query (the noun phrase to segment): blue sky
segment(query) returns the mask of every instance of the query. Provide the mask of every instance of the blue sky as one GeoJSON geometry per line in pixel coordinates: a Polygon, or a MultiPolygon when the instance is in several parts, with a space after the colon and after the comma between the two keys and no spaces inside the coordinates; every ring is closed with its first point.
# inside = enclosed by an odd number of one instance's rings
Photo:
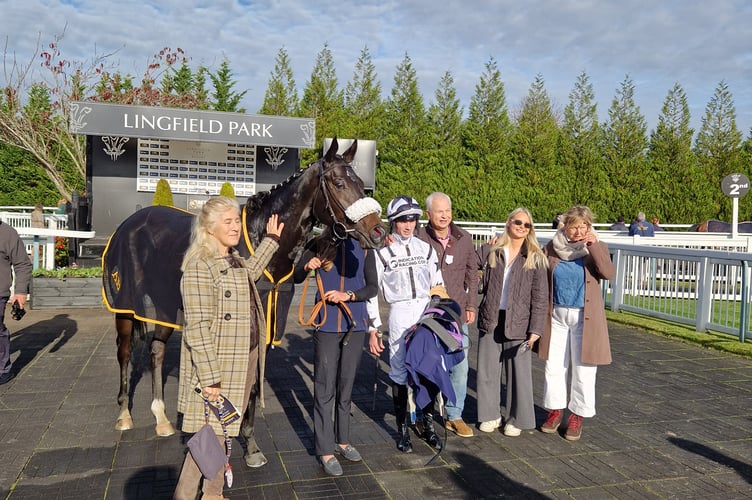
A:
{"type": "Polygon", "coordinates": [[[447,70],[452,72],[460,101],[466,110],[485,65],[493,56],[501,73],[511,114],[515,113],[537,75],[541,75],[556,109],[562,112],[578,75],[585,70],[594,88],[600,122],[604,122],[615,92],[628,74],[635,84],[635,99],[650,129],[654,128],[667,93],[677,81],[687,93],[694,130],[698,129],[707,104],[722,79],[729,85],[737,111],[737,125],[747,138],[752,126],[752,3],[747,0],[624,0],[618,1],[596,0],[442,0],[338,0],[173,0],[145,1],[123,0],[6,0],[2,5],[1,41],[20,62],[28,62],[39,38],[44,45],[64,32],[60,45],[64,58],[90,61],[94,54],[116,53],[108,59],[122,71],[140,76],[151,56],[164,47],[183,48],[195,68],[201,63],[215,70],[226,57],[237,81],[236,90],[248,90],[242,105],[252,114],[260,108],[278,50],[284,47],[289,54],[300,96],[319,52],[328,44],[342,88],[352,77],[355,63],[367,45],[386,99],[390,94],[395,70],[406,54],[412,59],[426,106],[433,100],[438,81],[447,70]]]}

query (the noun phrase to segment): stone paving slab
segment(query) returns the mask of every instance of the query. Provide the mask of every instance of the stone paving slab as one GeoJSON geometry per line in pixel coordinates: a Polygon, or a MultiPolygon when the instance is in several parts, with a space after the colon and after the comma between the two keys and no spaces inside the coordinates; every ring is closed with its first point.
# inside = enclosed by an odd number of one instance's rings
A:
{"type": "MultiPolygon", "coordinates": [[[[443,498],[660,499],[751,498],[752,488],[752,361],[611,324],[614,364],[598,369],[598,416],[585,420],[582,439],[572,444],[559,435],[525,430],[519,438],[507,438],[498,431],[463,439],[449,433],[446,449],[428,466],[435,451],[414,436],[414,454],[402,454],[395,448],[396,437],[386,356],[378,360],[364,352],[353,395],[352,441],[365,458],[360,464],[343,461],[343,477],[326,477],[313,454],[312,393],[312,341],[310,333],[297,325],[297,304],[292,304],[284,343],[268,353],[265,408],[257,412],[256,436],[270,463],[259,469],[248,469],[242,460],[243,444],[235,440],[231,462],[236,482],[225,494],[234,500],[250,498],[343,498],[352,499],[443,498]]],[[[21,322],[10,322],[16,379],[0,388],[0,497],[8,500],[85,498],[122,499],[171,498],[188,437],[179,432],[168,438],[157,438],[150,409],[151,387],[148,346],[136,345],[132,374],[134,430],[116,432],[118,376],[113,315],[99,308],[70,311],[32,309],[21,322]]],[[[180,335],[177,331],[168,344],[164,374],[168,416],[175,424],[180,335]]],[[[475,388],[476,353],[471,347],[469,386],[464,419],[474,425],[477,403],[475,388]]],[[[533,362],[536,402],[542,397],[543,362],[533,362]]],[[[536,408],[539,424],[545,417],[545,410],[536,408]]]]}

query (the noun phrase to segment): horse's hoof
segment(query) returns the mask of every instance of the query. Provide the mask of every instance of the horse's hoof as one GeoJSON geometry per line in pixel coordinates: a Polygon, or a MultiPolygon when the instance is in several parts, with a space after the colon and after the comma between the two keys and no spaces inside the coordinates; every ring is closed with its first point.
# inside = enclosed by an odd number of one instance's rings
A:
{"type": "Polygon", "coordinates": [[[175,429],[171,423],[167,422],[168,423],[157,424],[155,427],[156,434],[161,437],[167,437],[175,434],[175,429]]]}
{"type": "Polygon", "coordinates": [[[133,429],[133,420],[129,417],[127,418],[119,418],[116,422],[115,429],[119,431],[122,431],[129,430],[133,429]]]}
{"type": "Polygon", "coordinates": [[[257,468],[261,467],[267,463],[268,461],[264,455],[261,451],[258,451],[253,453],[249,453],[245,455],[245,462],[248,467],[253,468],[257,468]]]}

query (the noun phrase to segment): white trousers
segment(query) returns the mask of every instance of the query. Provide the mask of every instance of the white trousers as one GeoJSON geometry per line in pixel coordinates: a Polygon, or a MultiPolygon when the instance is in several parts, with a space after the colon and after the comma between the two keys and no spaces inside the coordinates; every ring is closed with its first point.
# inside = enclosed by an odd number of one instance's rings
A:
{"type": "Polygon", "coordinates": [[[406,346],[405,345],[405,332],[419,320],[428,302],[428,298],[397,302],[390,305],[388,325],[389,323],[389,353],[390,377],[396,384],[407,385],[407,371],[405,365],[406,346]]]}
{"type": "Polygon", "coordinates": [[[550,410],[567,408],[572,412],[582,417],[593,417],[595,413],[595,388],[597,365],[586,365],[581,362],[583,318],[583,309],[554,306],[552,316],[551,339],[548,359],[545,364],[545,378],[543,404],[545,408],[550,410]],[[567,382],[570,366],[571,364],[571,381],[568,400],[567,395],[567,382]]]}

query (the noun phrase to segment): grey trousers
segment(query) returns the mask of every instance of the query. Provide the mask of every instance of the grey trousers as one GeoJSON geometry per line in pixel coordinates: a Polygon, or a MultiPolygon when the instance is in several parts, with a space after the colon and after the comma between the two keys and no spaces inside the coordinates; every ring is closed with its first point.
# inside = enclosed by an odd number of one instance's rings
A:
{"type": "Polygon", "coordinates": [[[495,332],[480,332],[478,347],[477,392],[478,419],[480,422],[491,421],[503,417],[505,423],[511,423],[516,427],[522,429],[532,429],[536,428],[531,368],[532,364],[532,354],[530,350],[518,355],[518,347],[524,341],[506,339],[503,334],[504,330],[504,311],[500,311],[499,322],[495,332]],[[503,411],[501,407],[501,392],[502,370],[506,387],[506,394],[503,411]]]}

